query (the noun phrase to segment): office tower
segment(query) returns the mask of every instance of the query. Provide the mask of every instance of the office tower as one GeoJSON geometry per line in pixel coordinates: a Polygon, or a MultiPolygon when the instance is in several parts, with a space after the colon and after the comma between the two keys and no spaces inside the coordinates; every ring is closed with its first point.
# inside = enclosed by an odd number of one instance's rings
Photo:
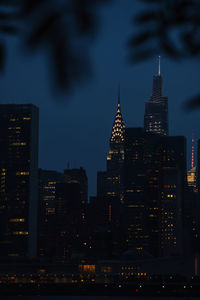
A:
{"type": "Polygon", "coordinates": [[[69,178],[68,184],[69,183],[78,183],[80,186],[80,192],[81,210],[81,222],[84,223],[86,222],[86,213],[88,201],[88,180],[86,172],[81,166],[79,169],[68,169],[64,170],[64,174],[68,176],[69,178]]]}
{"type": "Polygon", "coordinates": [[[38,255],[42,257],[53,257],[55,254],[55,245],[56,233],[55,229],[56,217],[56,184],[63,182],[67,182],[68,176],[56,171],[47,170],[39,169],[39,195],[38,218],[38,255]]]}
{"type": "MultiPolygon", "coordinates": [[[[199,241],[200,233],[200,213],[199,215],[200,207],[200,200],[199,202],[200,196],[200,140],[198,140],[197,145],[197,161],[196,170],[194,170],[195,166],[188,171],[188,176],[187,176],[188,182],[188,204],[190,204],[191,212],[191,218],[190,220],[188,216],[188,221],[190,228],[190,235],[192,247],[192,251],[195,253],[199,253],[200,249],[200,239],[199,241]],[[196,171],[196,173],[192,172],[193,170],[196,171]],[[188,178],[190,175],[192,177],[188,178]],[[193,184],[196,183],[195,185],[193,184]]],[[[194,160],[194,151],[191,152],[193,152],[192,157],[192,163],[194,160]]],[[[192,150],[194,148],[193,144],[192,146],[192,150]]],[[[192,164],[191,162],[191,166],[192,168],[192,164]]]]}
{"type": "Polygon", "coordinates": [[[85,171],[82,167],[79,169],[70,169],[64,170],[64,174],[69,177],[68,178],[67,182],[61,182],[56,184],[56,230],[57,234],[56,241],[56,256],[63,259],[68,260],[72,258],[73,254],[77,253],[81,253],[85,252],[87,245],[87,238],[88,236],[86,220],[88,199],[88,183],[87,176],[85,171]]]}
{"type": "Polygon", "coordinates": [[[168,98],[163,95],[163,90],[162,77],[160,67],[160,58],[159,56],[158,74],[153,76],[153,88],[151,97],[150,101],[146,101],[145,106],[144,127],[145,131],[161,135],[168,135],[168,98]]]}
{"type": "Polygon", "coordinates": [[[148,242],[147,217],[147,210],[145,202],[145,194],[146,172],[145,164],[146,146],[147,142],[146,138],[146,134],[143,128],[127,128],[125,132],[125,144],[124,151],[125,149],[124,170],[124,206],[123,217],[122,221],[124,229],[126,233],[126,245],[127,249],[132,250],[148,250],[148,242]]]}
{"type": "Polygon", "coordinates": [[[160,256],[181,255],[183,246],[183,219],[185,203],[186,171],[186,145],[184,137],[167,137],[145,132],[142,128],[127,128],[125,136],[125,150],[124,173],[124,214],[123,221],[126,234],[127,249],[138,250],[146,250],[154,256],[160,256]]]}
{"type": "Polygon", "coordinates": [[[194,138],[192,135],[192,150],[191,163],[191,167],[188,171],[187,174],[187,180],[189,188],[195,192],[197,191],[196,178],[196,174],[197,170],[194,162],[194,154],[195,150],[194,145],[194,138]]]}
{"type": "Polygon", "coordinates": [[[56,228],[56,249],[55,253],[57,257],[67,260],[71,259],[73,253],[78,250],[81,251],[81,239],[80,235],[81,225],[81,199],[80,184],[75,182],[70,183],[57,183],[56,188],[56,224],[55,222],[56,228]]]}
{"type": "Polygon", "coordinates": [[[30,104],[25,105],[3,104],[0,107],[0,179],[1,183],[0,188],[0,257],[33,257],[36,255],[37,239],[37,215],[38,193],[38,108],[30,104]]]}
{"type": "Polygon", "coordinates": [[[123,201],[123,177],[124,155],[124,139],[125,127],[121,111],[120,100],[120,90],[119,90],[117,107],[117,111],[114,119],[110,141],[109,150],[107,157],[107,170],[103,172],[98,172],[97,181],[97,196],[99,203],[99,209],[102,214],[101,220],[102,219],[104,225],[109,225],[113,223],[119,222],[119,209],[120,205],[123,201]]]}
{"type": "Polygon", "coordinates": [[[162,256],[181,255],[183,254],[184,240],[186,232],[184,232],[185,226],[186,225],[185,220],[189,212],[186,195],[187,180],[186,155],[186,138],[179,136],[175,136],[171,137],[162,137],[160,143],[159,148],[161,157],[160,162],[160,173],[159,178],[160,184],[160,205],[161,209],[160,218],[160,253],[162,256]]]}

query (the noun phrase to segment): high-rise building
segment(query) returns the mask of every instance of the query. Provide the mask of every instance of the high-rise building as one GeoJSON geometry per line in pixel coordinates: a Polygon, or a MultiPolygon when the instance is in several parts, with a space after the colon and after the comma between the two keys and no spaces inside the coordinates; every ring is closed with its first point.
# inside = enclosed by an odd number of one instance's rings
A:
{"type": "Polygon", "coordinates": [[[161,135],[168,135],[168,99],[167,97],[163,95],[163,90],[162,77],[160,67],[160,58],[159,56],[158,74],[153,76],[153,88],[151,97],[150,101],[146,101],[145,106],[144,127],[145,131],[161,135]]]}
{"type": "Polygon", "coordinates": [[[159,148],[160,154],[159,181],[160,203],[160,224],[159,228],[160,236],[160,256],[182,255],[184,251],[185,227],[185,219],[188,213],[186,193],[187,182],[186,175],[187,177],[186,158],[186,139],[181,136],[170,136],[166,137],[161,137],[159,148]]]}
{"type": "Polygon", "coordinates": [[[86,213],[88,201],[88,180],[86,172],[84,169],[85,168],[80,167],[79,169],[65,169],[63,173],[69,177],[68,183],[78,183],[80,186],[80,194],[81,212],[81,222],[84,223],[86,222],[86,213]]]}
{"type": "Polygon", "coordinates": [[[77,251],[81,252],[81,246],[83,249],[82,241],[82,237],[81,235],[83,227],[81,215],[81,193],[80,184],[76,181],[69,183],[65,182],[61,183],[57,183],[56,188],[56,220],[55,224],[56,228],[56,232],[55,247],[56,245],[55,255],[59,258],[67,260],[71,259],[73,253],[77,251]]]}
{"type": "Polygon", "coordinates": [[[3,104],[0,107],[0,193],[0,257],[33,257],[36,255],[37,243],[37,215],[38,193],[38,108],[30,104],[25,105],[3,104]]]}
{"type": "Polygon", "coordinates": [[[125,152],[124,175],[124,215],[123,220],[126,237],[127,248],[134,250],[145,250],[155,256],[161,256],[180,255],[183,247],[183,220],[185,205],[186,167],[186,145],[184,137],[167,137],[145,132],[142,128],[127,128],[125,136],[125,152]]]}
{"type": "Polygon", "coordinates": [[[63,259],[70,259],[74,253],[80,252],[83,253],[87,244],[86,240],[88,236],[86,218],[87,214],[88,200],[88,183],[87,176],[85,171],[82,167],[79,169],[68,169],[64,170],[64,174],[68,177],[66,182],[58,182],[56,185],[56,239],[56,256],[63,259]]]}
{"type": "Polygon", "coordinates": [[[102,216],[103,223],[108,225],[114,222],[115,223],[119,221],[119,207],[123,200],[123,177],[124,155],[124,139],[125,127],[121,111],[120,100],[120,90],[119,90],[117,107],[117,111],[114,119],[110,141],[109,150],[107,157],[107,170],[104,172],[98,172],[97,183],[97,198],[100,203],[99,208],[103,215],[102,216]]]}
{"type": "Polygon", "coordinates": [[[115,118],[113,124],[112,128],[112,132],[110,140],[110,147],[109,152],[107,156],[107,171],[114,171],[119,173],[120,174],[123,167],[124,157],[124,139],[125,127],[121,111],[120,100],[120,91],[119,89],[118,99],[117,110],[115,118]]]}
{"type": "Polygon", "coordinates": [[[148,250],[148,242],[147,219],[147,210],[145,202],[145,198],[146,168],[145,164],[146,148],[147,141],[146,134],[143,128],[127,128],[125,134],[125,150],[124,173],[124,205],[123,216],[122,221],[124,230],[126,234],[126,241],[127,249],[132,250],[148,250]]]}
{"type": "Polygon", "coordinates": [[[56,232],[55,228],[56,216],[56,185],[61,182],[67,182],[68,176],[56,171],[47,170],[39,169],[39,196],[38,219],[38,255],[42,257],[53,257],[55,254],[55,246],[56,232]]]}
{"type": "Polygon", "coordinates": [[[187,172],[187,179],[188,185],[192,191],[193,190],[195,192],[197,191],[196,180],[196,174],[197,170],[194,160],[195,154],[194,156],[195,151],[194,142],[194,138],[192,135],[192,150],[191,163],[191,167],[187,172]]]}

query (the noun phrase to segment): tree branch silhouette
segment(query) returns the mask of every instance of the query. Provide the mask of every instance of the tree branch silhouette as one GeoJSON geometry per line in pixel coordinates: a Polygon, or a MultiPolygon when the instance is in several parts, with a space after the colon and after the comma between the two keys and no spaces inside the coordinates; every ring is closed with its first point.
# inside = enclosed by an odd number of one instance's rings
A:
{"type": "MultiPolygon", "coordinates": [[[[59,90],[63,90],[69,92],[79,83],[87,79],[90,75],[92,71],[90,56],[91,41],[96,38],[100,23],[99,8],[101,5],[109,3],[115,0],[67,0],[63,1],[51,0],[0,0],[0,72],[4,71],[6,59],[6,47],[5,38],[11,34],[18,34],[24,44],[26,50],[30,53],[43,48],[47,51],[54,78],[53,82],[59,90]]],[[[134,63],[142,61],[158,54],[163,53],[176,61],[191,57],[199,58],[200,52],[200,2],[197,0],[139,0],[145,4],[146,8],[137,15],[133,14],[133,22],[134,30],[128,42],[129,56],[129,62],[134,63]]],[[[184,105],[189,109],[200,106],[200,94],[184,105]]]]}
{"type": "MultiPolygon", "coordinates": [[[[197,0],[139,0],[146,3],[146,9],[138,15],[133,17],[133,24],[138,30],[138,32],[132,34],[128,43],[129,51],[129,62],[134,63],[139,62],[159,53],[163,53],[172,59],[176,60],[180,60],[188,58],[199,58],[200,54],[200,2],[197,0]]],[[[200,106],[200,94],[188,100],[184,105],[184,108],[189,109],[193,109],[200,106]]]]}

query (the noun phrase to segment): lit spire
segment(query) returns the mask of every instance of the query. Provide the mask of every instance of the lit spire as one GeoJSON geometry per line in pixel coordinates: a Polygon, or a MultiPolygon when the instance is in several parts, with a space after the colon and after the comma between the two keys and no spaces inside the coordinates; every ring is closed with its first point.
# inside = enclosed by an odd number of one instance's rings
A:
{"type": "Polygon", "coordinates": [[[118,105],[120,105],[120,85],[119,83],[118,90],[118,105]]]}
{"type": "Polygon", "coordinates": [[[164,96],[163,95],[162,81],[161,70],[160,56],[158,56],[158,74],[156,75],[154,75],[153,80],[153,87],[151,99],[154,103],[155,102],[160,101],[160,97],[164,96]]]}
{"type": "Polygon", "coordinates": [[[160,62],[160,58],[162,57],[158,56],[158,76],[162,75],[161,74],[160,70],[162,69],[159,67],[161,67],[160,62]]]}
{"type": "Polygon", "coordinates": [[[118,98],[117,111],[114,122],[113,124],[111,137],[110,142],[113,142],[120,143],[124,142],[124,137],[125,127],[124,122],[122,116],[120,105],[120,87],[119,85],[118,94],[118,98]]]}
{"type": "Polygon", "coordinates": [[[194,134],[192,134],[192,153],[191,164],[191,168],[195,167],[194,166],[194,134]]]}

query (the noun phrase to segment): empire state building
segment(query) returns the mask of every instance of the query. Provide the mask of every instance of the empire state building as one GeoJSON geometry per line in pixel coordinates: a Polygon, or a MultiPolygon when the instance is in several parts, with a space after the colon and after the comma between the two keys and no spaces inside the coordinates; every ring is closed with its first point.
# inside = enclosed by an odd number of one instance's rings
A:
{"type": "Polygon", "coordinates": [[[149,101],[146,101],[145,106],[144,127],[144,128],[146,132],[151,132],[159,135],[166,136],[168,135],[168,97],[164,96],[163,93],[162,77],[160,69],[160,57],[159,55],[158,74],[153,76],[153,88],[151,97],[149,101]]]}

